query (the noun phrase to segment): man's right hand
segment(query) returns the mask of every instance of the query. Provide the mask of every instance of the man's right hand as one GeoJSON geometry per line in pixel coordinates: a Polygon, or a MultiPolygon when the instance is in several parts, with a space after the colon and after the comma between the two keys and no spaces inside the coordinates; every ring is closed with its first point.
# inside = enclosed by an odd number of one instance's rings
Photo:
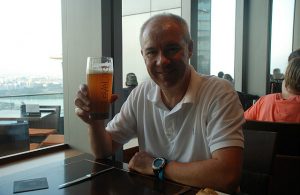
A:
{"type": "Polygon", "coordinates": [[[76,98],[74,102],[76,107],[75,108],[75,112],[78,117],[82,119],[85,123],[90,124],[91,124],[93,120],[91,119],[90,118],[90,109],[91,111],[90,104],[91,106],[90,101],[88,95],[88,88],[86,84],[81,84],[79,87],[79,92],[78,90],[76,98]]]}
{"type": "MultiPolygon", "coordinates": [[[[74,102],[76,107],[75,106],[75,111],[76,115],[80,118],[86,123],[91,125],[91,124],[95,121],[90,118],[90,113],[91,107],[90,109],[91,104],[88,95],[88,86],[85,84],[81,84],[79,87],[79,91],[77,92],[77,96],[74,102]]],[[[111,100],[110,101],[111,103],[115,102],[118,98],[119,97],[115,94],[112,94],[111,100]]]]}

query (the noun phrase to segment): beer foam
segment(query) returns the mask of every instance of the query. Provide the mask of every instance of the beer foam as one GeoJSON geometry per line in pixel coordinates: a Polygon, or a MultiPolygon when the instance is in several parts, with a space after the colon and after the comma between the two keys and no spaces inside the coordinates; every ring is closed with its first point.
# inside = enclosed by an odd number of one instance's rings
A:
{"type": "Polygon", "coordinates": [[[100,64],[101,63],[96,63],[91,66],[93,67],[87,67],[86,72],[88,74],[106,73],[111,74],[113,73],[113,69],[110,64],[106,63],[100,64]]]}

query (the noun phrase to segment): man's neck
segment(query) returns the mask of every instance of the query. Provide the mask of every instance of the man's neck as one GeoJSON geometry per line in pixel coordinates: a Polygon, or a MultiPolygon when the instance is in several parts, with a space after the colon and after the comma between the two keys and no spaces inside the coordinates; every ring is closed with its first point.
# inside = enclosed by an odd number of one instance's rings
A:
{"type": "Polygon", "coordinates": [[[162,101],[163,101],[167,108],[171,110],[172,109],[180,102],[186,93],[187,90],[190,82],[191,76],[191,69],[189,68],[186,72],[186,73],[183,80],[180,82],[177,85],[170,89],[162,89],[161,92],[162,101]]]}

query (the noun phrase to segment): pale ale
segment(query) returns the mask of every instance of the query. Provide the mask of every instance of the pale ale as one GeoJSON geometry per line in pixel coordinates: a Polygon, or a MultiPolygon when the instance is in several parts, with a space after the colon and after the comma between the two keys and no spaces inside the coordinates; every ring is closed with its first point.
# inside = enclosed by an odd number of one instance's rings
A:
{"type": "Polygon", "coordinates": [[[96,62],[98,58],[95,58],[88,60],[88,64],[87,69],[87,75],[88,95],[91,102],[91,108],[90,117],[93,119],[105,119],[109,118],[110,102],[111,97],[112,93],[113,73],[112,67],[111,66],[110,68],[108,63],[101,63],[100,61],[96,62]]]}

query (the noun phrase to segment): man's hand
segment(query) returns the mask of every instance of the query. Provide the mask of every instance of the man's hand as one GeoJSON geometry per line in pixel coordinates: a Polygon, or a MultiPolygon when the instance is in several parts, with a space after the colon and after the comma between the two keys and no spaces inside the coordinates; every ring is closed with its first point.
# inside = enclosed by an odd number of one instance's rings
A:
{"type": "Polygon", "coordinates": [[[88,97],[88,89],[87,85],[83,84],[81,84],[79,88],[79,91],[77,92],[77,96],[74,102],[75,106],[75,111],[76,115],[80,118],[85,122],[88,124],[91,124],[92,121],[89,116],[90,113],[89,113],[91,109],[90,108],[90,101],[88,97]]]}
{"type": "MultiPolygon", "coordinates": [[[[86,84],[81,84],[77,93],[77,97],[75,99],[74,103],[76,107],[75,108],[75,112],[78,117],[82,119],[85,123],[90,124],[92,124],[93,120],[88,116],[90,116],[91,104],[90,100],[88,96],[88,88],[86,84]]],[[[110,102],[111,103],[115,102],[117,100],[118,96],[114,94],[113,93],[110,102]]]]}
{"type": "Polygon", "coordinates": [[[131,170],[133,170],[143,174],[152,175],[154,175],[152,168],[152,163],[154,159],[151,155],[144,151],[142,151],[135,153],[135,154],[130,161],[128,167],[131,170]]]}

